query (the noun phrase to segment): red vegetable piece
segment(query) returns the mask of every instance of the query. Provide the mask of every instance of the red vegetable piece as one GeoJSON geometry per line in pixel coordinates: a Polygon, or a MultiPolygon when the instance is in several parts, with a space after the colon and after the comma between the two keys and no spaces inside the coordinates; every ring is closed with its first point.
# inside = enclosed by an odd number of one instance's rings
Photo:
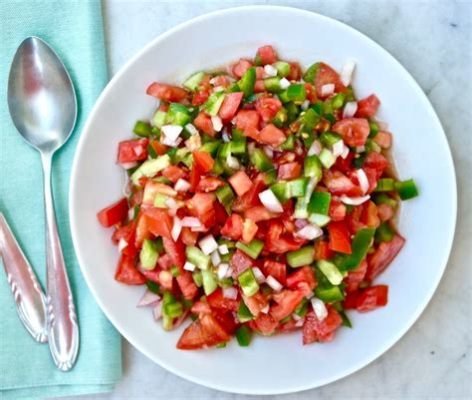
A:
{"type": "Polygon", "coordinates": [[[106,227],[110,227],[114,225],[124,221],[128,214],[128,203],[126,198],[124,198],[103,209],[97,213],[97,218],[102,226],[106,227]]]}

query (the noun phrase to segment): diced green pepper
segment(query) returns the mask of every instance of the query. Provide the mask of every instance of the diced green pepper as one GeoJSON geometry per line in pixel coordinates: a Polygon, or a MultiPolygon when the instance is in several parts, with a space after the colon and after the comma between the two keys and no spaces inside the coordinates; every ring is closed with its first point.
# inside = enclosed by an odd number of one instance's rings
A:
{"type": "Polygon", "coordinates": [[[343,276],[338,269],[334,264],[328,261],[324,260],[320,260],[317,264],[318,267],[323,273],[331,284],[335,285],[339,285],[342,281],[343,280],[343,276]]]}
{"type": "Polygon", "coordinates": [[[306,98],[306,89],[304,85],[302,84],[291,84],[285,91],[281,92],[279,96],[280,100],[284,103],[292,102],[300,104],[304,102],[306,98]]]}
{"type": "Polygon", "coordinates": [[[280,85],[280,78],[278,77],[272,77],[264,79],[264,88],[268,91],[272,93],[279,93],[283,90],[282,89],[280,85]]]}
{"type": "Polygon", "coordinates": [[[237,313],[237,318],[240,323],[248,322],[254,318],[250,311],[244,302],[245,301],[241,301],[237,313]]]}
{"type": "Polygon", "coordinates": [[[377,123],[374,121],[370,121],[369,124],[370,129],[369,138],[373,138],[377,135],[379,131],[379,127],[377,123]]]}
{"type": "Polygon", "coordinates": [[[256,148],[255,147],[251,153],[250,151],[250,155],[249,155],[251,163],[254,165],[257,170],[262,171],[266,171],[270,170],[274,168],[272,161],[265,153],[262,149],[256,148]]]}
{"type": "Polygon", "coordinates": [[[342,108],[345,103],[346,95],[343,93],[337,93],[331,100],[331,104],[333,109],[338,109],[342,108]]]}
{"type": "Polygon", "coordinates": [[[365,144],[365,151],[368,152],[373,152],[380,153],[382,150],[380,146],[373,140],[368,138],[365,144]]]}
{"type": "Polygon", "coordinates": [[[250,242],[251,243],[246,244],[242,242],[238,241],[236,244],[236,247],[254,259],[257,259],[264,246],[264,243],[259,240],[255,239],[250,242]]]}
{"type": "Polygon", "coordinates": [[[242,347],[246,347],[250,344],[252,337],[252,331],[247,325],[243,325],[236,330],[235,335],[239,345],[242,347]]]}
{"type": "Polygon", "coordinates": [[[147,122],[143,121],[137,121],[133,129],[133,132],[137,135],[141,137],[149,137],[152,133],[152,129],[151,125],[147,122]]]}
{"type": "Polygon", "coordinates": [[[319,158],[316,155],[306,156],[304,163],[304,176],[307,177],[313,178],[318,182],[321,180],[322,176],[322,164],[319,158]]]}
{"type": "Polygon", "coordinates": [[[197,287],[202,287],[203,283],[203,278],[202,274],[200,270],[195,270],[192,274],[192,276],[193,280],[197,287]]]}
{"type": "Polygon", "coordinates": [[[372,195],[372,199],[376,205],[385,204],[393,208],[397,207],[397,201],[386,194],[384,193],[380,193],[373,196],[372,195]]]}
{"type": "Polygon", "coordinates": [[[166,124],[170,124],[183,126],[190,122],[190,110],[185,106],[179,103],[171,103],[167,112],[166,120],[166,124]]]}
{"type": "Polygon", "coordinates": [[[145,177],[152,177],[156,175],[156,174],[170,165],[170,158],[167,154],[159,157],[155,159],[147,160],[136,169],[131,176],[131,179],[134,185],[138,185],[140,178],[145,177]]]}
{"type": "Polygon", "coordinates": [[[301,302],[294,311],[295,314],[302,318],[307,314],[309,305],[309,301],[305,298],[303,298],[301,302]]]}
{"type": "Polygon", "coordinates": [[[231,206],[235,196],[232,189],[231,188],[228,184],[225,184],[225,185],[217,189],[215,193],[218,200],[225,208],[228,212],[229,215],[231,212],[231,206]]]}
{"type": "Polygon", "coordinates": [[[344,299],[344,295],[339,286],[323,287],[318,286],[315,290],[315,294],[318,298],[324,302],[330,303],[331,302],[340,301],[344,299]]]}
{"type": "Polygon", "coordinates": [[[213,140],[205,143],[198,149],[199,151],[204,152],[210,153],[213,157],[215,157],[220,146],[221,142],[217,140],[213,140]]]}
{"type": "Polygon", "coordinates": [[[212,116],[216,116],[223,102],[225,97],[225,93],[221,91],[220,92],[216,92],[212,93],[206,102],[203,106],[206,111],[212,116]]]}
{"type": "Polygon", "coordinates": [[[202,274],[203,288],[206,295],[210,295],[212,293],[217,289],[218,285],[217,278],[215,273],[209,269],[205,269],[207,270],[202,270],[202,274]]]}
{"type": "Polygon", "coordinates": [[[300,131],[303,132],[311,133],[312,131],[319,122],[320,118],[316,112],[310,108],[309,108],[301,114],[300,117],[301,126],[300,131]]]}
{"type": "Polygon", "coordinates": [[[342,272],[348,271],[357,268],[360,263],[366,255],[368,250],[371,246],[375,231],[375,229],[371,228],[365,228],[359,230],[355,235],[352,241],[351,247],[352,249],[352,253],[348,255],[339,255],[335,258],[335,262],[339,270],[342,272]]]}
{"type": "Polygon", "coordinates": [[[312,65],[308,68],[303,76],[303,80],[306,82],[311,83],[313,84],[317,74],[319,70],[320,64],[318,61],[317,63],[316,63],[312,65]]]}
{"type": "Polygon", "coordinates": [[[205,75],[205,73],[201,71],[194,74],[189,77],[183,84],[184,87],[191,91],[196,91],[198,88],[205,75]]]}
{"type": "Polygon", "coordinates": [[[158,128],[160,128],[165,125],[167,116],[167,113],[161,110],[157,110],[152,119],[152,125],[158,128]]]}
{"type": "Polygon", "coordinates": [[[283,77],[285,77],[289,75],[290,71],[290,64],[286,62],[282,61],[278,61],[271,65],[277,69],[278,76],[283,77]]]}
{"type": "Polygon", "coordinates": [[[349,327],[347,328],[352,328],[352,324],[345,311],[343,310],[338,311],[338,312],[342,319],[342,326],[349,327]]]}
{"type": "Polygon", "coordinates": [[[324,146],[330,148],[337,142],[341,140],[341,136],[339,134],[332,132],[326,131],[328,132],[323,132],[320,136],[320,140],[323,145],[324,146]]]}
{"type": "Polygon", "coordinates": [[[245,154],[246,152],[246,139],[242,140],[234,140],[230,142],[230,150],[232,154],[245,154]]]}
{"type": "Polygon", "coordinates": [[[154,159],[158,157],[158,155],[152,146],[150,144],[147,146],[148,156],[152,159],[154,159]]]}
{"type": "Polygon", "coordinates": [[[295,142],[295,136],[293,135],[289,135],[285,141],[280,147],[283,150],[294,150],[295,142]]]}
{"type": "Polygon", "coordinates": [[[401,199],[403,200],[407,200],[418,196],[419,194],[418,189],[414,180],[410,179],[405,181],[399,182],[395,182],[395,189],[398,193],[401,199]]]}
{"type": "Polygon", "coordinates": [[[183,307],[181,303],[179,302],[173,302],[175,303],[170,303],[163,306],[163,311],[168,317],[172,318],[176,318],[180,317],[183,313],[183,307]]]}
{"type": "Polygon", "coordinates": [[[377,229],[375,233],[375,240],[377,243],[384,242],[388,242],[392,240],[394,238],[395,234],[394,230],[393,230],[388,222],[383,222],[377,229]]]}
{"type": "Polygon", "coordinates": [[[326,225],[330,222],[331,218],[327,215],[315,213],[313,213],[309,215],[308,220],[312,223],[320,227],[322,227],[326,225]]]}
{"type": "Polygon", "coordinates": [[[287,111],[287,122],[285,123],[289,124],[295,121],[298,117],[300,113],[300,108],[293,102],[289,102],[284,105],[287,111]]]}
{"type": "Polygon", "coordinates": [[[387,192],[395,190],[395,181],[391,178],[383,178],[378,180],[377,185],[375,189],[375,192],[387,192]]]}
{"type": "Polygon", "coordinates": [[[323,148],[320,153],[319,155],[319,159],[322,165],[327,169],[331,168],[334,164],[336,162],[336,158],[334,156],[332,152],[325,148],[323,148]]]}
{"type": "Polygon", "coordinates": [[[204,254],[201,250],[194,246],[187,246],[186,249],[186,256],[187,260],[202,270],[207,270],[209,266],[210,260],[210,256],[204,254]]]}
{"type": "Polygon", "coordinates": [[[238,276],[238,281],[244,294],[245,295],[249,297],[255,295],[259,290],[259,285],[254,275],[252,268],[248,268],[238,276]]]}
{"type": "Polygon", "coordinates": [[[286,255],[287,263],[293,268],[301,267],[302,266],[311,264],[314,260],[314,250],[313,246],[306,246],[297,250],[289,252],[286,255]]]}
{"type": "Polygon", "coordinates": [[[308,182],[308,178],[297,178],[297,179],[290,181],[287,182],[287,189],[289,197],[301,197],[305,195],[308,182]]]}
{"type": "Polygon", "coordinates": [[[240,89],[244,94],[245,98],[253,94],[254,92],[254,88],[256,80],[256,70],[253,66],[246,71],[242,77],[238,82],[238,85],[240,89]]]}
{"type": "Polygon", "coordinates": [[[328,215],[331,198],[331,194],[328,192],[314,192],[311,197],[310,201],[308,205],[308,212],[317,214],[328,215]]]}
{"type": "Polygon", "coordinates": [[[287,183],[286,181],[279,181],[271,186],[270,188],[277,198],[282,204],[286,202],[287,202],[290,197],[288,190],[287,183]]]}
{"type": "Polygon", "coordinates": [[[273,184],[277,181],[277,173],[275,169],[271,169],[269,170],[264,172],[262,176],[263,176],[265,185],[269,186],[273,184]]]}
{"type": "Polygon", "coordinates": [[[158,294],[159,294],[159,289],[160,289],[159,285],[156,282],[149,280],[146,283],[147,289],[153,293],[158,294]]]}
{"type": "Polygon", "coordinates": [[[171,267],[170,271],[173,277],[178,277],[180,274],[179,268],[175,265],[171,267]]]}

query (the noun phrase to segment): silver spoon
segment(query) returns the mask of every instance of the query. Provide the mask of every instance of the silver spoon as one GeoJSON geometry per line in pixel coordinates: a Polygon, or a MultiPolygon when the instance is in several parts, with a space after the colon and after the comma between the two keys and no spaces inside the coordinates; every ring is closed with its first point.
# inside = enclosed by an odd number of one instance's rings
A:
{"type": "Polygon", "coordinates": [[[28,37],[21,44],[17,50],[11,66],[8,84],[8,106],[13,121],[21,136],[32,146],[40,152],[43,170],[44,184],[44,197],[46,220],[46,258],[47,285],[48,342],[53,359],[59,370],[68,371],[74,364],[77,356],[79,344],[79,331],[75,309],[57,229],[51,185],[51,170],[53,155],[68,139],[75,124],[77,113],[77,105],[75,91],[69,75],[61,61],[48,44],[36,37],[28,37]]]}

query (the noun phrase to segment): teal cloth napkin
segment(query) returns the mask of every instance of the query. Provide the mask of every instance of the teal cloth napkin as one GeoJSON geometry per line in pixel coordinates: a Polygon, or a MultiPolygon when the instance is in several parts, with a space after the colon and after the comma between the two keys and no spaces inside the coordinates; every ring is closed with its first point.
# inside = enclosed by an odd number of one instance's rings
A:
{"type": "Polygon", "coordinates": [[[81,336],[80,349],[76,365],[70,372],[64,373],[56,369],[49,353],[48,345],[37,344],[28,334],[17,316],[12,297],[3,272],[0,273],[0,397],[7,399],[30,398],[40,398],[111,391],[121,375],[121,348],[120,337],[99,309],[85,283],[75,256],[69,228],[68,197],[70,171],[76,145],[86,117],[107,79],[101,5],[99,1],[16,1],[2,0],[0,6],[0,206],[41,281],[45,282],[45,252],[41,168],[39,154],[22,140],[11,121],[6,101],[8,75],[11,61],[18,46],[25,37],[33,35],[42,38],[54,48],[69,70],[77,91],[79,110],[78,121],[73,135],[67,143],[55,156],[53,180],[57,219],[66,262],[77,309],[81,336]]]}

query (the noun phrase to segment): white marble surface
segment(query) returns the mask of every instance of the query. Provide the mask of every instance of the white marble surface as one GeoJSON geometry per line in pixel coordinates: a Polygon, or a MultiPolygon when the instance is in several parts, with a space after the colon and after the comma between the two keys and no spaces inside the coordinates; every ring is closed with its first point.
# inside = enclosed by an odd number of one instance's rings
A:
{"type": "MultiPolygon", "coordinates": [[[[422,1],[348,0],[341,1],[271,1],[270,4],[290,5],[321,13],[345,22],[371,37],[394,55],[417,80],[432,102],[443,124],[452,149],[458,178],[459,200],[459,214],[455,243],[446,273],[435,296],[417,323],[391,350],[362,370],[344,379],[321,388],[292,395],[278,396],[273,398],[287,400],[319,398],[326,399],[389,398],[442,398],[455,399],[472,398],[472,295],[472,267],[469,252],[472,241],[471,175],[472,171],[471,141],[472,77],[472,1],[422,1]]],[[[256,1],[138,1],[103,0],[110,73],[114,74],[129,58],[150,40],[176,24],[212,10],[244,4],[264,4],[270,2],[256,1]]],[[[123,347],[124,355],[124,376],[113,393],[87,397],[97,399],[131,399],[146,398],[169,399],[248,399],[252,396],[239,396],[207,389],[174,376],[152,362],[125,342],[123,347]]]]}

